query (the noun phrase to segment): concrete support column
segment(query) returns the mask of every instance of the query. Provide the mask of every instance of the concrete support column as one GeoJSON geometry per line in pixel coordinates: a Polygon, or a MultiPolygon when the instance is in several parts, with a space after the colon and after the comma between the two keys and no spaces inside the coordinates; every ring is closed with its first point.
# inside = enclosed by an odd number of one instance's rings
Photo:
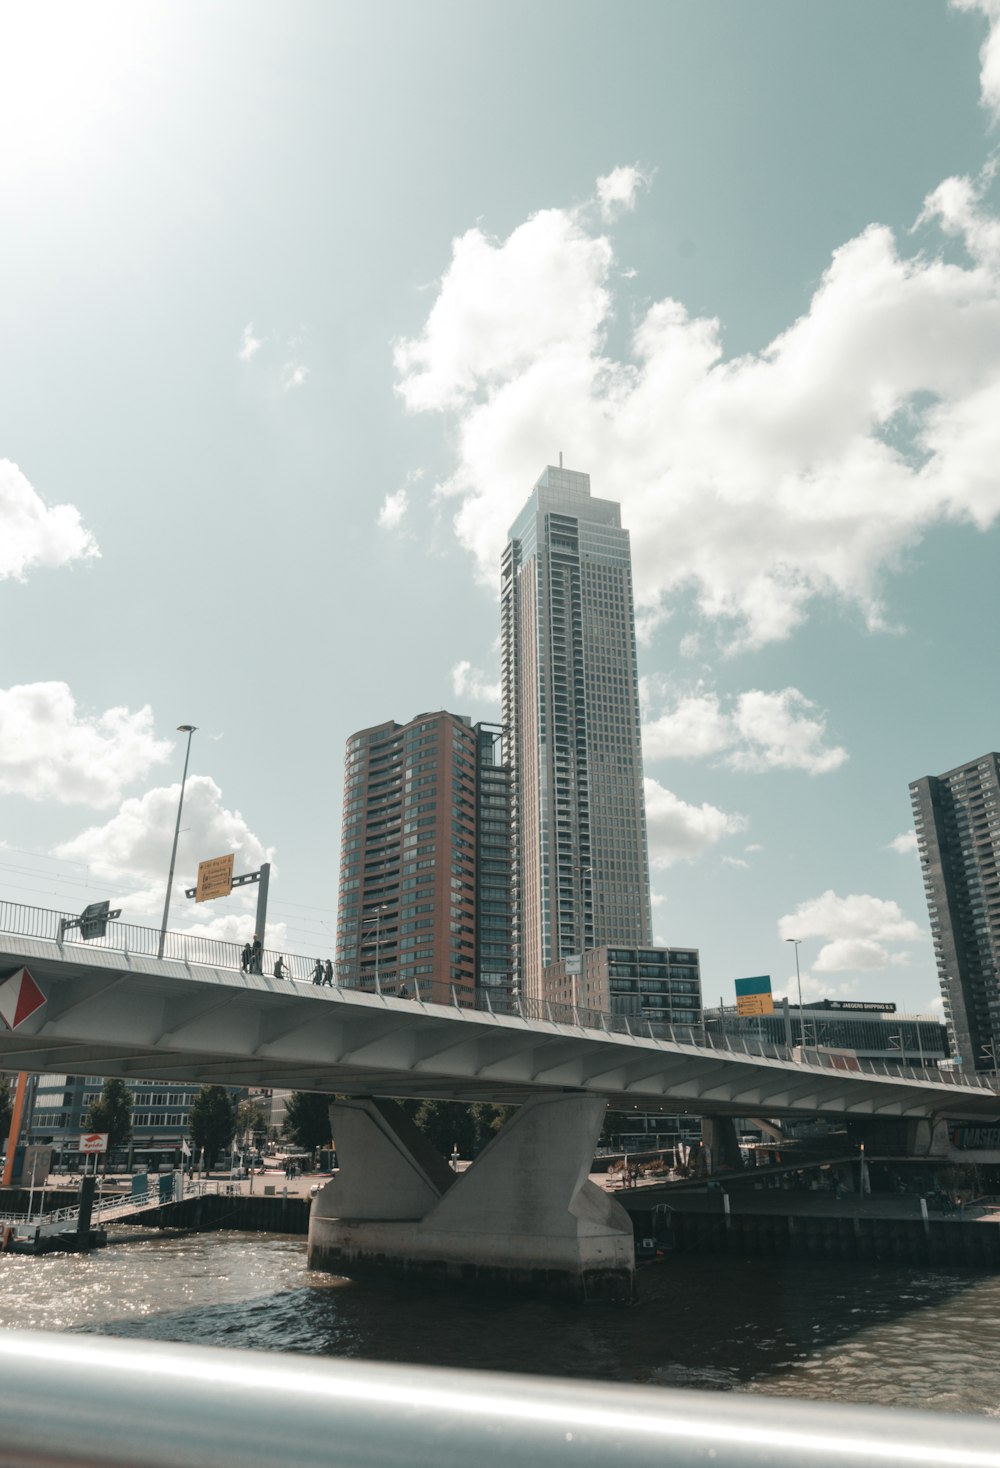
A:
{"type": "Polygon", "coordinates": [[[521,1107],[464,1174],[455,1175],[394,1102],[370,1100],[336,1103],[330,1111],[341,1171],[315,1198],[310,1218],[308,1266],[347,1274],[375,1270],[418,1278],[452,1280],[474,1285],[524,1289],[584,1300],[631,1300],[634,1281],[634,1248],[631,1221],[622,1206],[588,1179],[606,1105],[603,1099],[584,1095],[537,1096],[521,1107]]]}
{"type": "Polygon", "coordinates": [[[741,1170],[743,1165],[734,1119],[726,1116],[702,1118],[701,1127],[703,1145],[709,1157],[709,1169],[713,1174],[724,1167],[737,1171],[741,1170]]]}

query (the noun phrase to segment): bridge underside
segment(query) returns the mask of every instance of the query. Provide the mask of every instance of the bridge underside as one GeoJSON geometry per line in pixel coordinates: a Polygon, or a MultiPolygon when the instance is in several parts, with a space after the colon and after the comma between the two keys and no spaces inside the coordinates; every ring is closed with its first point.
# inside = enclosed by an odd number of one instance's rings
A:
{"type": "Polygon", "coordinates": [[[0,979],[25,964],[47,997],[47,1003],[13,1032],[0,1026],[0,1066],[13,1069],[296,1089],[356,1096],[413,1097],[518,1104],[545,1092],[582,1092],[605,1097],[615,1109],[701,1115],[812,1115],[986,1118],[1000,1113],[998,1098],[988,1091],[888,1076],[857,1075],[784,1061],[471,1011],[334,989],[311,989],[275,979],[79,947],[62,949],[51,941],[0,937],[0,979]]]}

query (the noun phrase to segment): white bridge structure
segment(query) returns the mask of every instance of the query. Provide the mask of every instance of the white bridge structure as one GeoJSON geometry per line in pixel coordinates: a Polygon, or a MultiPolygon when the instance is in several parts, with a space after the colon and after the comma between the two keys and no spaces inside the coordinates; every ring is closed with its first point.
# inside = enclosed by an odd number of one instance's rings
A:
{"type": "Polygon", "coordinates": [[[149,951],[156,932],[113,923],[98,942],[58,941],[60,914],[0,903],[0,985],[26,967],[46,1001],[12,1030],[0,1022],[0,1068],[296,1089],[356,1098],[332,1109],[341,1173],[316,1199],[310,1233],[310,1261],[332,1267],[396,1261],[406,1269],[579,1285],[597,1294],[631,1287],[631,1225],[622,1208],[587,1179],[605,1107],[706,1117],[818,1115],[899,1119],[911,1123],[917,1150],[927,1150],[938,1119],[992,1120],[1000,1116],[1000,1100],[982,1077],[938,1074],[882,1064],[859,1071],[835,1070],[821,1053],[794,1058],[764,1044],[719,1050],[694,1033],[622,1033],[610,1028],[610,1019],[564,1011],[546,1018],[494,1013],[240,972],[237,946],[173,936],[162,960],[149,951]],[[522,1108],[460,1179],[432,1153],[392,1100],[411,1097],[513,1103],[522,1108]]]}

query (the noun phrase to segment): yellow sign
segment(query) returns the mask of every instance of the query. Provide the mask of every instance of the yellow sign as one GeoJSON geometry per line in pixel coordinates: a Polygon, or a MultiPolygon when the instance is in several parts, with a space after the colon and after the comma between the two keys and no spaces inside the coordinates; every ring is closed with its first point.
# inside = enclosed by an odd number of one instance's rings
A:
{"type": "Polygon", "coordinates": [[[230,854],[226,856],[207,860],[199,863],[195,900],[201,902],[228,895],[231,891],[234,860],[234,855],[230,854]]]}
{"type": "Polygon", "coordinates": [[[774,1003],[770,993],[743,995],[737,996],[737,1011],[740,1016],[753,1015],[768,1015],[774,1013],[774,1003]]]}

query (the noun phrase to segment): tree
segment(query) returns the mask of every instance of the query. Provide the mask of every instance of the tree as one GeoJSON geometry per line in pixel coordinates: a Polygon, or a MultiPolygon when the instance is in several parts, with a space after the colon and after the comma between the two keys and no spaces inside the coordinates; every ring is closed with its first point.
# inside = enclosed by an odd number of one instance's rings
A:
{"type": "Polygon", "coordinates": [[[127,1146],[132,1136],[132,1094],[121,1079],[109,1078],[105,1082],[100,1096],[89,1105],[86,1124],[87,1130],[108,1133],[108,1149],[105,1155],[104,1171],[107,1172],[111,1153],[127,1146]]]}
{"type": "Polygon", "coordinates": [[[206,1166],[210,1169],[220,1152],[228,1150],[235,1134],[237,1122],[237,1107],[234,1099],[226,1089],[220,1086],[203,1086],[193,1104],[189,1118],[189,1129],[196,1154],[204,1148],[206,1166]]]}
{"type": "Polygon", "coordinates": [[[335,1095],[318,1093],[293,1091],[287,1100],[283,1129],[287,1137],[304,1150],[312,1154],[317,1148],[329,1145],[331,1141],[330,1106],[337,1099],[335,1095]]]}
{"type": "Polygon", "coordinates": [[[236,1135],[241,1139],[252,1137],[255,1143],[263,1139],[267,1131],[267,1118],[259,1103],[253,1098],[247,1098],[239,1102],[237,1109],[236,1124],[236,1135]]]}
{"type": "Polygon", "coordinates": [[[471,1104],[454,1101],[428,1101],[421,1102],[411,1114],[415,1124],[425,1135],[433,1148],[443,1157],[450,1157],[456,1147],[461,1156],[466,1158],[477,1155],[492,1139],[512,1114],[515,1108],[508,1106],[496,1106],[485,1103],[471,1104]]]}

